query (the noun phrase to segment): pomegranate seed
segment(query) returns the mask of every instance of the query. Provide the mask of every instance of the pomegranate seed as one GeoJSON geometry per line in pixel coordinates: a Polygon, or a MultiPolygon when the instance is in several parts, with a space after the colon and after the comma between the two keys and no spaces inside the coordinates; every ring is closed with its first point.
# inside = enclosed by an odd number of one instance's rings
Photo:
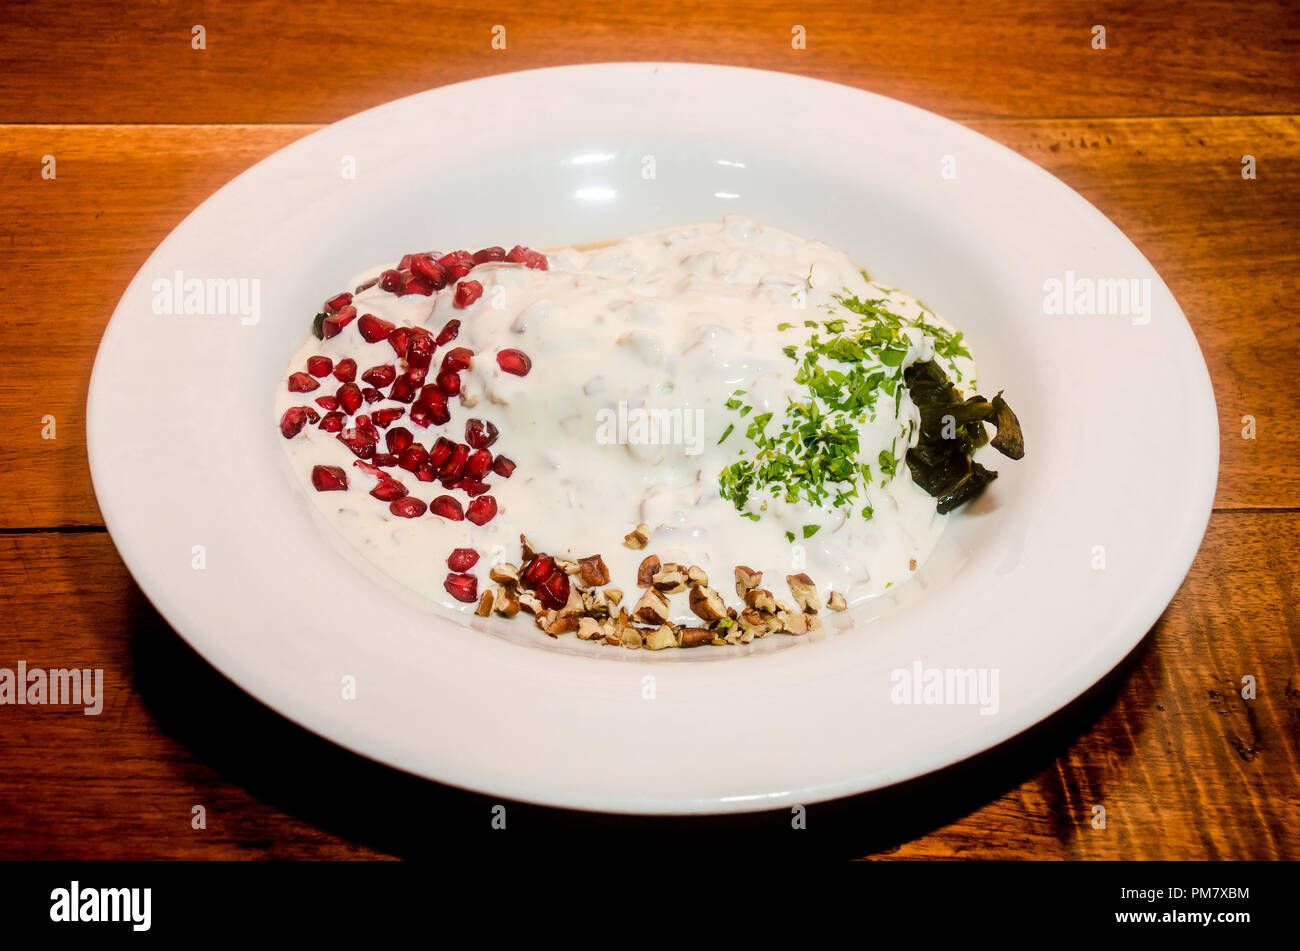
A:
{"type": "Polygon", "coordinates": [[[336,396],[328,395],[324,395],[315,399],[316,404],[328,412],[338,410],[339,402],[336,396]]]}
{"type": "Polygon", "coordinates": [[[493,471],[499,476],[503,478],[510,478],[517,465],[513,461],[506,457],[498,455],[493,462],[493,471]]]}
{"type": "Polygon", "coordinates": [[[428,460],[435,468],[439,468],[447,461],[456,445],[457,444],[445,437],[439,437],[428,454],[428,460]]]}
{"type": "Polygon", "coordinates": [[[389,335],[388,340],[396,355],[400,358],[404,358],[410,337],[413,332],[414,328],[408,327],[398,327],[389,335]]]}
{"type": "Polygon", "coordinates": [[[442,425],[450,421],[450,412],[447,406],[446,397],[435,385],[423,387],[417,402],[424,405],[428,411],[431,422],[437,425],[442,425]]]}
{"type": "Polygon", "coordinates": [[[307,371],[314,377],[321,378],[329,375],[333,367],[333,363],[330,358],[323,356],[312,356],[307,359],[306,364],[307,371]]]}
{"type": "Polygon", "coordinates": [[[378,427],[382,429],[386,429],[399,418],[404,415],[405,410],[400,408],[389,408],[375,411],[371,414],[371,418],[378,427]]]}
{"type": "Polygon", "coordinates": [[[396,466],[398,458],[397,455],[390,453],[377,453],[373,458],[374,464],[378,467],[390,468],[396,466]]]}
{"type": "Polygon", "coordinates": [[[402,276],[399,271],[390,269],[381,273],[379,280],[379,285],[382,290],[395,293],[400,289],[402,281],[402,276]]]}
{"type": "Polygon", "coordinates": [[[409,269],[413,258],[415,255],[410,253],[403,255],[396,268],[400,271],[405,271],[409,269]]]}
{"type": "Polygon", "coordinates": [[[427,428],[432,422],[432,409],[426,404],[418,401],[411,407],[410,416],[410,422],[423,428],[427,428]]]}
{"type": "Polygon", "coordinates": [[[417,468],[416,473],[417,479],[422,482],[431,482],[435,480],[436,474],[434,468],[426,463],[417,468]]]}
{"type": "Polygon", "coordinates": [[[350,304],[353,295],[351,293],[343,292],[325,301],[323,308],[324,312],[329,315],[335,314],[346,305],[350,304]]]}
{"type": "Polygon", "coordinates": [[[461,381],[458,373],[447,371],[437,374],[436,383],[437,387],[448,397],[455,396],[459,394],[461,386],[461,381]]]}
{"type": "Polygon", "coordinates": [[[440,517],[454,521],[463,521],[465,516],[460,502],[450,495],[441,495],[431,501],[430,506],[430,512],[440,517]]]}
{"type": "Polygon", "coordinates": [[[315,465],[312,471],[312,483],[316,490],[322,492],[326,491],[345,490],[349,487],[346,473],[342,468],[334,466],[315,465]]]}
{"type": "Polygon", "coordinates": [[[335,411],[326,413],[322,419],[319,428],[324,431],[334,433],[340,433],[343,427],[346,416],[343,413],[335,411]]]}
{"type": "Polygon", "coordinates": [[[499,430],[492,422],[472,417],[466,424],[466,442],[472,447],[478,449],[485,449],[491,446],[498,438],[499,430]]]}
{"type": "Polygon", "coordinates": [[[408,490],[399,481],[386,476],[379,481],[370,492],[371,496],[382,501],[390,502],[408,495],[408,490]]]}
{"type": "Polygon", "coordinates": [[[396,378],[389,392],[389,399],[399,402],[409,403],[415,398],[416,385],[408,373],[396,378]]]}
{"type": "Polygon", "coordinates": [[[481,249],[473,254],[473,263],[478,264],[482,264],[488,262],[498,262],[506,260],[506,253],[505,248],[494,246],[481,249]]]}
{"type": "Polygon", "coordinates": [[[438,259],[437,263],[445,269],[449,265],[456,262],[467,263],[472,265],[474,263],[472,254],[466,250],[455,250],[445,254],[438,259]]]}
{"type": "Polygon", "coordinates": [[[477,280],[462,281],[457,285],[453,304],[457,308],[465,308],[480,298],[483,292],[483,285],[478,281],[477,280]]]}
{"type": "MultiPolygon", "coordinates": [[[[472,500],[466,510],[466,517],[475,524],[482,525],[488,522],[497,514],[498,508],[495,498],[491,495],[482,495],[472,500]]],[[[566,590],[567,588],[567,575],[566,577],[566,590]]]]}
{"type": "Polygon", "coordinates": [[[446,278],[444,270],[440,264],[435,261],[428,255],[416,255],[412,260],[410,266],[413,273],[427,282],[435,289],[440,289],[446,285],[446,278]]]}
{"type": "Polygon", "coordinates": [[[316,411],[316,410],[308,406],[303,407],[308,422],[314,424],[318,422],[321,417],[316,411]]]}
{"type": "Polygon", "coordinates": [[[375,442],[367,439],[354,427],[345,429],[335,437],[351,450],[358,458],[365,459],[373,458],[375,451],[375,442]]]}
{"type": "Polygon", "coordinates": [[[289,407],[283,414],[280,423],[280,428],[284,438],[291,439],[299,434],[307,422],[307,415],[304,407],[289,407]]]}
{"type": "Polygon", "coordinates": [[[336,393],[340,408],[350,416],[362,406],[363,400],[361,390],[355,383],[349,382],[340,386],[336,393]]]}
{"type": "Polygon", "coordinates": [[[291,392],[309,392],[318,388],[319,384],[313,377],[306,373],[302,372],[295,372],[288,377],[288,390],[291,392]]]}
{"type": "Polygon", "coordinates": [[[468,461],[470,450],[466,444],[457,444],[445,462],[439,469],[439,475],[444,478],[459,480],[463,475],[468,461]]]}
{"type": "Polygon", "coordinates": [[[337,380],[344,383],[355,381],[357,366],[356,361],[351,358],[345,358],[337,363],[334,368],[334,375],[337,380]]]}
{"type": "Polygon", "coordinates": [[[444,583],[444,587],[451,596],[457,600],[466,603],[472,603],[477,601],[477,579],[474,575],[452,573],[448,575],[444,583]]]}
{"type": "Polygon", "coordinates": [[[517,263],[522,263],[528,268],[544,270],[548,270],[548,263],[544,254],[522,246],[517,245],[506,254],[505,261],[517,263]]]}
{"type": "Polygon", "coordinates": [[[464,347],[457,347],[450,350],[445,354],[441,367],[442,371],[459,371],[472,367],[473,351],[464,347]]]}
{"type": "Polygon", "coordinates": [[[401,454],[413,444],[413,433],[404,427],[395,427],[387,431],[385,438],[387,446],[391,453],[401,454]]]}
{"type": "Polygon", "coordinates": [[[355,417],[355,425],[359,433],[370,442],[377,443],[379,438],[379,434],[377,429],[372,423],[368,415],[362,414],[355,417]]]}
{"type": "Polygon", "coordinates": [[[326,317],[322,322],[322,339],[329,339],[341,332],[344,328],[356,318],[357,314],[356,308],[349,304],[340,309],[337,313],[326,317]]]}
{"type": "Polygon", "coordinates": [[[460,325],[460,321],[456,319],[450,319],[444,326],[435,339],[436,346],[442,346],[448,343],[457,337],[460,325]]]}
{"type": "Polygon", "coordinates": [[[479,558],[478,552],[471,548],[458,548],[453,550],[447,559],[447,565],[453,572],[466,572],[478,562],[479,558]]]}
{"type": "Polygon", "coordinates": [[[524,569],[520,576],[522,586],[528,589],[536,589],[555,569],[555,564],[549,556],[543,553],[537,553],[524,569]]]}
{"type": "Polygon", "coordinates": [[[391,501],[389,511],[396,516],[406,518],[416,518],[424,514],[427,508],[426,503],[416,497],[407,496],[391,501]]]}
{"type": "Polygon", "coordinates": [[[427,370],[430,365],[433,353],[436,345],[432,337],[427,334],[413,334],[408,342],[405,355],[409,367],[427,370]]]}
{"type": "Polygon", "coordinates": [[[421,445],[417,443],[410,446],[399,454],[398,466],[414,473],[429,460],[429,452],[421,445]]]}
{"type": "Polygon", "coordinates": [[[361,390],[363,398],[368,405],[379,401],[384,398],[382,392],[372,387],[366,387],[361,390]]]}
{"type": "Polygon", "coordinates": [[[388,478],[388,476],[380,470],[378,466],[372,463],[361,460],[357,460],[352,464],[363,472],[378,479],[388,478]]]}
{"type": "Polygon", "coordinates": [[[386,339],[395,328],[394,324],[370,314],[363,314],[358,321],[358,328],[361,335],[367,342],[374,343],[386,339]]]}
{"type": "Polygon", "coordinates": [[[448,487],[466,492],[469,497],[474,498],[488,491],[490,487],[484,482],[471,478],[464,478],[448,487]]]}
{"type": "Polygon", "coordinates": [[[487,449],[478,449],[470,454],[463,474],[469,479],[480,480],[491,470],[492,462],[492,455],[487,449]]]}
{"type": "Polygon", "coordinates": [[[362,374],[362,379],[376,387],[385,387],[391,385],[396,377],[396,368],[391,365],[380,365],[372,367],[362,374]]]}
{"type": "MultiPolygon", "coordinates": [[[[570,583],[568,575],[562,570],[557,568],[538,586],[537,591],[539,598],[545,606],[557,610],[564,607],[568,601],[570,590],[570,583]]],[[[473,519],[472,513],[469,518],[473,519]]]]}
{"type": "Polygon", "coordinates": [[[434,288],[429,282],[418,276],[405,277],[400,295],[413,294],[419,294],[425,296],[431,296],[434,292],[434,288]]]}
{"type": "Polygon", "coordinates": [[[525,376],[530,372],[532,364],[530,358],[521,351],[514,349],[505,349],[498,352],[497,359],[498,364],[502,371],[519,376],[525,376]]]}

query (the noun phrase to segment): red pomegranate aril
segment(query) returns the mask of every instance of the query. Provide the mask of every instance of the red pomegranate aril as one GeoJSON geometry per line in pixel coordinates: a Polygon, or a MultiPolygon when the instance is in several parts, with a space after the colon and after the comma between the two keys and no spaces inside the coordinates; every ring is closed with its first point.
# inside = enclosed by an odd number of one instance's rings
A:
{"type": "Polygon", "coordinates": [[[280,421],[280,428],[284,438],[290,439],[298,435],[306,424],[307,420],[307,414],[305,408],[296,406],[287,408],[280,421]]]}
{"type": "Polygon", "coordinates": [[[471,501],[466,510],[466,517],[475,524],[482,525],[488,522],[497,514],[498,508],[495,498],[491,495],[481,495],[471,501]]]}
{"type": "Polygon", "coordinates": [[[312,472],[312,483],[317,491],[339,491],[348,489],[348,481],[346,473],[342,468],[334,466],[314,465],[312,472]]]}
{"type": "Polygon", "coordinates": [[[389,506],[390,512],[396,516],[406,518],[416,518],[424,514],[427,508],[426,503],[416,497],[406,496],[392,501],[389,506]]]}
{"type": "Polygon", "coordinates": [[[397,266],[398,271],[404,271],[408,270],[415,255],[411,253],[406,253],[400,260],[397,266]]]}
{"type": "Polygon", "coordinates": [[[477,449],[470,454],[463,474],[469,479],[480,480],[491,470],[492,462],[492,455],[487,449],[477,449]]]}
{"type": "Polygon", "coordinates": [[[412,294],[419,294],[425,296],[431,296],[434,292],[434,287],[429,282],[418,276],[405,277],[400,293],[401,295],[412,294]]]}
{"type": "Polygon", "coordinates": [[[377,443],[379,438],[379,433],[368,415],[362,414],[355,417],[355,425],[358,432],[366,439],[371,442],[377,443]]]}
{"type": "Polygon", "coordinates": [[[412,472],[416,471],[429,460],[429,453],[423,446],[417,443],[410,446],[399,454],[398,466],[412,472]]]}
{"type": "Polygon", "coordinates": [[[330,357],[316,355],[307,358],[306,365],[307,370],[313,377],[322,378],[330,374],[333,368],[333,363],[330,357]]]}
{"type": "Polygon", "coordinates": [[[478,562],[480,554],[473,548],[458,548],[453,550],[447,559],[447,565],[454,572],[466,572],[478,562]]]}
{"type": "Polygon", "coordinates": [[[539,553],[526,565],[520,576],[522,586],[528,589],[536,589],[555,569],[555,564],[549,556],[543,553],[539,553]]]}
{"type": "Polygon", "coordinates": [[[402,282],[402,274],[397,270],[390,269],[381,273],[379,280],[379,285],[382,290],[395,293],[400,289],[402,282]]]}
{"type": "Polygon", "coordinates": [[[475,449],[485,449],[491,446],[498,438],[499,430],[492,422],[472,417],[466,424],[466,442],[475,449]]]}
{"type": "Polygon", "coordinates": [[[426,463],[418,467],[415,473],[418,480],[422,482],[433,482],[436,478],[436,472],[433,467],[426,463]]]}
{"type": "Polygon", "coordinates": [[[437,263],[445,269],[451,264],[457,262],[470,264],[474,264],[473,256],[469,251],[461,249],[452,251],[445,254],[438,258],[437,263]]]}
{"type": "Polygon", "coordinates": [[[510,459],[499,454],[494,460],[492,468],[494,473],[503,478],[510,478],[517,465],[510,459]]]}
{"type": "Polygon", "coordinates": [[[314,424],[318,422],[321,418],[320,414],[316,412],[316,410],[309,406],[304,406],[303,408],[308,422],[314,424]]]}
{"type": "Polygon", "coordinates": [[[484,482],[471,478],[464,478],[448,487],[450,488],[457,489],[466,493],[469,497],[473,498],[483,494],[489,490],[490,486],[484,482]]]}
{"type": "Polygon", "coordinates": [[[362,336],[367,342],[374,343],[385,339],[395,330],[395,325],[372,314],[362,314],[358,321],[358,329],[362,336]]]}
{"type": "Polygon", "coordinates": [[[290,392],[309,392],[318,388],[320,384],[311,376],[307,373],[301,372],[295,372],[289,376],[287,385],[290,392]]]}
{"type": "Polygon", "coordinates": [[[496,246],[481,249],[474,253],[472,260],[475,265],[490,262],[500,262],[506,260],[506,252],[504,248],[496,246]]]}
{"type": "Polygon", "coordinates": [[[498,352],[497,357],[498,364],[502,371],[508,373],[522,377],[529,373],[532,366],[531,359],[521,351],[514,349],[505,349],[498,352]]]}
{"type": "Polygon", "coordinates": [[[323,409],[329,412],[337,410],[339,406],[339,402],[336,396],[330,395],[324,395],[315,399],[315,403],[323,409]]]}
{"type": "Polygon", "coordinates": [[[340,386],[335,394],[341,409],[349,415],[353,414],[362,406],[363,398],[361,390],[355,383],[349,382],[340,386]]]}
{"type": "Polygon", "coordinates": [[[355,306],[347,305],[336,314],[328,316],[322,321],[322,339],[329,339],[338,335],[350,323],[356,318],[357,312],[355,306]]]}
{"type": "Polygon", "coordinates": [[[450,421],[450,412],[447,406],[446,397],[436,385],[430,385],[422,388],[417,403],[423,404],[427,408],[429,417],[432,423],[436,425],[442,425],[450,421]]]}
{"type": "MultiPolygon", "coordinates": [[[[563,608],[568,602],[570,590],[570,583],[568,575],[562,570],[557,568],[538,586],[537,591],[539,598],[545,606],[555,610],[563,608]]],[[[472,514],[468,517],[473,518],[472,514]]]]}
{"type": "Polygon", "coordinates": [[[408,342],[405,355],[409,367],[427,370],[430,365],[433,353],[436,345],[432,337],[427,334],[413,334],[408,342]]]}
{"type": "Polygon", "coordinates": [[[383,399],[384,397],[382,392],[372,387],[364,387],[361,391],[366,404],[372,404],[383,399]]]}
{"type": "Polygon", "coordinates": [[[430,513],[454,521],[463,521],[465,516],[460,501],[449,495],[442,495],[437,497],[430,502],[430,513]]]}
{"type": "Polygon", "coordinates": [[[445,371],[438,374],[435,383],[445,396],[450,397],[460,394],[461,382],[459,374],[449,371],[445,371]]]}
{"type": "Polygon", "coordinates": [[[448,351],[444,356],[441,367],[442,372],[450,371],[455,372],[472,367],[473,351],[464,347],[457,347],[448,351]]]}
{"type": "Polygon", "coordinates": [[[477,585],[477,578],[473,575],[453,573],[448,575],[444,582],[444,587],[451,596],[457,600],[466,603],[472,603],[478,600],[477,585]]]}
{"type": "Polygon", "coordinates": [[[362,379],[376,387],[385,387],[391,385],[397,375],[395,366],[391,365],[378,365],[370,368],[362,374],[362,379]]]}
{"type": "Polygon", "coordinates": [[[384,477],[372,489],[369,494],[375,498],[386,502],[390,502],[409,494],[408,490],[398,481],[389,477],[384,477]]]}
{"type": "Polygon", "coordinates": [[[432,410],[427,404],[418,401],[411,406],[409,419],[412,423],[425,429],[433,423],[432,410]]]}
{"type": "Polygon", "coordinates": [[[445,345],[458,336],[460,325],[460,321],[456,319],[450,319],[444,326],[435,339],[436,346],[441,346],[445,345]]]}
{"type": "Polygon", "coordinates": [[[415,397],[417,385],[412,380],[408,374],[404,374],[395,380],[389,392],[389,399],[397,402],[410,403],[415,397]]]}
{"type": "Polygon", "coordinates": [[[439,470],[439,476],[448,479],[459,480],[463,475],[468,461],[470,450],[466,444],[457,444],[439,470]]]}
{"type": "Polygon", "coordinates": [[[351,358],[344,358],[335,365],[333,373],[336,379],[343,383],[351,382],[355,380],[357,368],[356,361],[351,358]]]}
{"type": "Polygon", "coordinates": [[[382,472],[378,466],[372,462],[368,462],[361,460],[355,460],[353,463],[354,467],[358,468],[363,472],[378,479],[389,478],[386,474],[382,472]]]}
{"type": "Polygon", "coordinates": [[[326,413],[320,423],[319,428],[324,431],[332,433],[337,433],[341,432],[346,418],[344,414],[337,411],[326,413]]]}
{"type": "Polygon", "coordinates": [[[405,414],[405,410],[400,408],[389,408],[377,410],[371,413],[371,418],[378,427],[382,429],[386,429],[394,422],[405,414]]]}
{"type": "Polygon", "coordinates": [[[479,281],[470,280],[457,283],[453,304],[457,308],[463,309],[476,301],[482,296],[483,286],[479,281]]]}
{"type": "Polygon", "coordinates": [[[375,453],[375,443],[367,439],[354,427],[345,429],[335,437],[351,450],[359,459],[371,459],[375,453]]]}
{"type": "Polygon", "coordinates": [[[343,292],[325,301],[323,308],[324,312],[328,315],[334,315],[345,306],[351,303],[353,295],[347,292],[343,292]]]}
{"type": "Polygon", "coordinates": [[[408,327],[399,327],[394,329],[387,339],[396,354],[399,358],[404,358],[409,340],[414,328],[408,327]]]}
{"type": "Polygon", "coordinates": [[[440,468],[447,460],[456,446],[456,443],[445,437],[439,437],[428,454],[428,461],[436,468],[440,468]]]}
{"type": "Polygon", "coordinates": [[[412,273],[427,282],[435,289],[440,289],[446,285],[446,277],[443,267],[428,255],[417,255],[411,259],[410,268],[412,273]]]}
{"type": "Polygon", "coordinates": [[[506,254],[505,261],[517,263],[522,263],[528,268],[544,270],[548,270],[548,262],[544,254],[523,246],[517,245],[506,254]]]}
{"type": "Polygon", "coordinates": [[[412,432],[404,427],[394,427],[386,432],[385,437],[386,444],[390,452],[400,454],[412,445],[414,440],[412,432]]]}
{"type": "Polygon", "coordinates": [[[372,460],[377,467],[390,468],[397,466],[398,456],[392,453],[376,453],[372,460]]]}

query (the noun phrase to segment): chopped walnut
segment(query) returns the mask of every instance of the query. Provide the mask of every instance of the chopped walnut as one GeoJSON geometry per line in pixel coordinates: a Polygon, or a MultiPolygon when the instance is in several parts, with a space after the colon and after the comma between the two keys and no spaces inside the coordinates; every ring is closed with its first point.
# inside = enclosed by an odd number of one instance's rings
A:
{"type": "Polygon", "coordinates": [[[649,539],[649,528],[643,523],[637,525],[635,529],[624,537],[624,543],[625,547],[636,550],[644,549],[649,539]]]}
{"type": "Polygon", "coordinates": [[[687,589],[686,576],[680,566],[671,563],[666,565],[652,576],[651,582],[656,589],[668,594],[679,593],[687,589]]]}
{"type": "Polygon", "coordinates": [[[770,590],[757,588],[745,592],[744,599],[747,606],[762,611],[773,612],[777,610],[777,604],[774,596],[770,590]]]}
{"type": "Polygon", "coordinates": [[[489,574],[490,579],[497,584],[512,588],[517,588],[519,584],[519,570],[517,566],[507,563],[499,563],[491,567],[489,574]]]}
{"type": "Polygon", "coordinates": [[[540,600],[531,594],[521,594],[519,597],[519,602],[522,608],[527,612],[536,616],[544,613],[545,609],[540,600]]]}
{"type": "Polygon", "coordinates": [[[704,628],[685,627],[680,629],[680,648],[688,648],[701,646],[713,642],[714,636],[713,632],[704,628]]]}
{"type": "Polygon", "coordinates": [[[520,533],[520,537],[522,557],[522,561],[526,563],[530,561],[536,556],[538,552],[531,544],[524,534],[520,533]]]}
{"type": "Polygon", "coordinates": [[[494,599],[491,591],[485,590],[480,597],[474,614],[480,617],[487,617],[491,614],[494,599]]]}
{"type": "Polygon", "coordinates": [[[580,569],[578,563],[572,560],[559,557],[555,557],[554,562],[559,569],[572,576],[578,573],[580,569]]]}
{"type": "Polygon", "coordinates": [[[660,560],[657,555],[652,554],[644,559],[639,566],[638,571],[637,583],[639,587],[650,587],[652,583],[654,575],[658,573],[661,569],[661,565],[660,560]]]}
{"type": "Polygon", "coordinates": [[[578,619],[577,638],[584,640],[599,639],[604,637],[604,629],[601,623],[593,617],[582,617],[578,619]]]}
{"type": "Polygon", "coordinates": [[[822,605],[818,595],[816,586],[808,575],[804,573],[788,575],[787,580],[798,607],[806,613],[815,614],[821,609],[822,605]]]}
{"type": "Polygon", "coordinates": [[[701,586],[691,590],[689,598],[689,605],[692,612],[705,621],[715,621],[727,616],[727,609],[720,595],[710,587],[701,586]]]}
{"type": "Polygon", "coordinates": [[[762,573],[754,571],[746,566],[737,566],[735,570],[735,578],[737,594],[743,599],[747,591],[760,586],[762,579],[762,573]]]}
{"type": "Polygon", "coordinates": [[[706,572],[698,566],[692,564],[687,571],[687,585],[693,588],[708,585],[708,578],[706,572]]]}
{"type": "Polygon", "coordinates": [[[608,569],[601,556],[599,554],[584,558],[578,559],[581,582],[589,587],[601,586],[609,583],[610,578],[608,569]]]}
{"type": "Polygon", "coordinates": [[[602,593],[611,611],[620,604],[623,598],[623,592],[619,589],[605,588],[602,593]]]}
{"type": "Polygon", "coordinates": [[[498,614],[510,618],[516,616],[521,608],[520,598],[507,588],[498,588],[495,593],[493,605],[493,610],[498,614]]]}
{"type": "Polygon", "coordinates": [[[674,648],[678,646],[677,639],[674,627],[669,624],[664,624],[646,636],[643,645],[650,650],[659,650],[667,648],[674,648]]]}
{"type": "Polygon", "coordinates": [[[636,618],[644,623],[658,625],[668,621],[670,612],[667,596],[653,588],[646,591],[633,610],[633,614],[636,618]]]}
{"type": "Polygon", "coordinates": [[[789,634],[798,636],[808,633],[808,616],[800,612],[791,613],[783,612],[779,617],[782,630],[789,634]]]}
{"type": "Polygon", "coordinates": [[[828,606],[831,610],[838,611],[844,611],[847,607],[846,599],[843,594],[837,591],[831,591],[828,601],[828,606]]]}

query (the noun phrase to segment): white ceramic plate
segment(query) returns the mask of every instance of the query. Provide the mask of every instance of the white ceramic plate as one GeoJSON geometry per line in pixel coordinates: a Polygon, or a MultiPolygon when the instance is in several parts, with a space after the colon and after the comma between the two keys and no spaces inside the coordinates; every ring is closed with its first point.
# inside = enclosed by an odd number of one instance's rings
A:
{"type": "Polygon", "coordinates": [[[1169,601],[1193,559],[1207,521],[1217,476],[1217,421],[1207,369],[1179,306],[1140,252],[1081,196],[1015,153],[943,118],[876,95],[791,75],[702,65],[631,63],[565,67],[485,78],[405,98],[332,125],[265,159],[202,204],[154,252],[125,293],[102,340],[89,392],[88,439],[94,484],[111,535],[137,581],[167,621],[220,671],[281,714],[355,751],[426,777],[504,797],[585,809],[653,813],[731,812],[806,803],[884,786],[967,758],[1033,725],[1094,684],[1138,643],[1169,601]],[[286,359],[306,335],[314,309],[352,273],[419,247],[578,243],[735,212],[846,248],[873,276],[914,293],[965,331],[987,388],[1005,390],[1027,433],[1024,461],[990,459],[1002,476],[981,500],[959,512],[922,575],[822,639],[779,639],[785,649],[632,652],[546,639],[526,624],[507,638],[459,626],[378,579],[336,543],[288,475],[269,407],[286,359]],[[155,280],[183,276],[260,281],[260,319],[155,314],[155,280]],[[1044,283],[1081,278],[1147,281],[1150,318],[1045,314],[1044,283]],[[895,671],[996,670],[997,711],[970,704],[897,703],[895,671]]]}

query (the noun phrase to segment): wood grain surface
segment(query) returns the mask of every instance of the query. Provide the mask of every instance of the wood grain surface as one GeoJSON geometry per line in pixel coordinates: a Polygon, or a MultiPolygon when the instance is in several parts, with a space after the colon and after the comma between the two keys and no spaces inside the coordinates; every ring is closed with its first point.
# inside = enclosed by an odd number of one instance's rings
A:
{"type": "MultiPolygon", "coordinates": [[[[487,799],[408,777],[343,752],[275,716],[212,670],[162,621],[132,581],[103,529],[86,466],[84,424],[87,384],[99,338],[120,294],[152,249],[201,200],[265,155],[347,113],[436,85],[515,69],[604,60],[700,60],[796,72],[888,94],[949,116],[1027,156],[1081,192],[1135,242],[1170,286],[1196,332],[1216,387],[1222,463],[1213,519],[1197,560],[1168,610],[1134,654],[1093,691],[1033,731],[984,756],[897,789],[813,807],[809,841],[837,855],[913,858],[1300,858],[1300,430],[1292,422],[1300,401],[1297,240],[1300,217],[1300,16],[1289,3],[989,3],[780,5],[532,3],[519,15],[466,4],[90,3],[73,22],[59,6],[11,2],[0,6],[0,286],[8,313],[0,344],[0,467],[0,612],[6,620],[1,666],[105,667],[107,704],[101,717],[52,707],[0,707],[0,858],[327,858],[425,855],[445,846],[448,822],[490,848],[487,799]],[[790,49],[792,26],[807,28],[808,50],[790,49]],[[493,25],[506,26],[507,50],[490,49],[493,25]],[[1107,49],[1091,49],[1092,25],[1107,27],[1107,49]],[[41,178],[43,156],[57,156],[57,179],[41,178]],[[1258,178],[1242,179],[1242,156],[1256,156],[1258,178]],[[207,829],[191,829],[193,806],[206,807],[207,829]],[[206,49],[191,48],[192,26],[204,26],[206,49]],[[56,417],[57,438],[42,439],[43,417],[56,417]],[[1255,678],[1256,699],[1242,699],[1242,677],[1255,678]],[[1092,828],[1095,805],[1106,807],[1106,829],[1092,828]],[[1242,438],[1245,416],[1255,419],[1255,438],[1242,438]],[[437,814],[443,827],[410,817],[437,814]]],[[[596,841],[616,835],[755,843],[789,834],[788,814],[656,822],[515,805],[510,825],[596,841]]]]}

